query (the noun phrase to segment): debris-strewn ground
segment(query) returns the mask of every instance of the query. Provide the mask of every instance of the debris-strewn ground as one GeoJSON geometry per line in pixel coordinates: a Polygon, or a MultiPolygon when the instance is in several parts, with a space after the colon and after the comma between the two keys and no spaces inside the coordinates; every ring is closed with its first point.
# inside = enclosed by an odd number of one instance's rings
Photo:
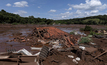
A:
{"type": "Polygon", "coordinates": [[[23,37],[25,36],[14,36],[16,37],[12,40],[11,41],[25,42],[29,43],[28,42],[30,43],[27,45],[40,45],[39,41],[40,42],[43,44],[46,44],[50,42],[50,41],[54,41],[58,40],[60,44],[62,44],[66,46],[64,47],[69,47],[75,44],[77,44],[78,37],[76,36],[70,35],[70,34],[63,31],[54,27],[37,27],[33,29],[32,33],[31,33],[27,36],[23,37]]]}
{"type": "MultiPolygon", "coordinates": [[[[42,27],[37,25],[38,26],[32,25],[19,25],[13,26],[15,25],[9,25],[5,26],[5,27],[1,25],[0,32],[1,37],[5,37],[7,36],[10,38],[8,39],[4,39],[4,42],[0,37],[0,40],[2,40],[0,44],[1,44],[0,49],[3,50],[4,50],[3,47],[4,45],[4,49],[6,46],[6,52],[8,48],[13,50],[13,48],[16,48],[17,50],[22,49],[20,48],[25,48],[29,51],[30,51],[34,54],[40,51],[32,51],[25,47],[40,47],[47,46],[49,49],[48,54],[46,54],[46,58],[44,59],[42,59],[41,63],[44,65],[106,65],[107,63],[107,39],[105,38],[100,38],[92,37],[93,42],[94,44],[89,43],[85,44],[78,44],[78,38],[79,40],[81,36],[79,35],[70,35],[70,34],[65,32],[61,30],[59,30],[61,27],[66,28],[78,28],[78,29],[83,27],[86,25],[69,25],[53,26],[47,26],[43,25],[42,27]],[[11,30],[17,30],[15,29],[20,30],[22,28],[25,28],[23,29],[29,28],[30,32],[28,34],[24,35],[24,34],[17,31],[13,33],[13,31],[11,33],[11,30]],[[18,28],[19,26],[20,28],[18,28]],[[17,49],[18,47],[19,49],[17,49]],[[7,35],[8,34],[10,35],[7,35]]],[[[12,63],[14,64],[12,65],[17,64],[17,59],[15,60],[0,60],[0,64],[3,65],[11,65],[12,63]]],[[[33,63],[34,58],[37,58],[35,57],[24,57],[22,61],[25,61],[19,64],[25,65],[24,64],[30,63],[35,64],[37,63],[33,63]],[[27,58],[27,62],[26,60],[27,58]]],[[[11,58],[16,57],[18,56],[16,55],[10,54],[11,56],[11,58]]],[[[104,26],[97,26],[98,27],[102,29],[106,27],[104,26]]],[[[91,25],[93,28],[97,27],[95,26],[97,25],[91,25]]],[[[44,53],[48,53],[46,52],[41,52],[44,53]]],[[[10,55],[8,54],[3,54],[6,55],[10,55]]],[[[42,55],[44,55],[43,53],[42,55]]]]}

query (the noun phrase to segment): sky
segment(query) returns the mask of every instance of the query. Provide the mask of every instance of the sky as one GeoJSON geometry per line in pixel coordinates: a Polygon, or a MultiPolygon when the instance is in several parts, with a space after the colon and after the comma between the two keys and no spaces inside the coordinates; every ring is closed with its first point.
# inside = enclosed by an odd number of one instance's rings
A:
{"type": "Polygon", "coordinates": [[[1,0],[0,1],[0,10],[4,9],[6,11],[10,13],[18,14],[23,17],[34,16],[36,19],[37,17],[44,18],[57,20],[62,19],[66,19],[79,18],[91,16],[102,15],[107,15],[107,1],[105,0],[3,0],[5,1],[1,0]]]}

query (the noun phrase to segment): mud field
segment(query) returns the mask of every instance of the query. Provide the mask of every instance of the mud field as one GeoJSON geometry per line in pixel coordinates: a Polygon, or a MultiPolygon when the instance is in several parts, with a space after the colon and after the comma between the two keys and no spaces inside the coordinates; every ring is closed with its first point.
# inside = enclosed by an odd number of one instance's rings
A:
{"type": "MultiPolygon", "coordinates": [[[[45,65],[107,65],[107,52],[106,54],[107,46],[107,39],[102,38],[98,38],[92,37],[92,42],[96,44],[97,45],[87,44],[80,44],[78,45],[84,46],[90,49],[86,51],[85,52],[83,50],[76,48],[77,45],[70,48],[73,48],[73,50],[66,51],[62,52],[58,52],[57,50],[51,50],[51,52],[49,52],[48,58],[41,62],[45,65]],[[67,56],[69,56],[70,55],[74,55],[74,58],[78,57],[82,58],[81,59],[78,63],[76,62],[71,61],[75,59],[73,59],[67,56]],[[82,53],[84,52],[84,54],[82,53]],[[99,57],[96,57],[97,56],[99,57]]],[[[34,51],[29,48],[33,46],[40,47],[43,45],[39,44],[34,44],[37,42],[36,38],[29,36],[31,33],[34,34],[34,33],[31,32],[37,27],[50,27],[50,25],[30,25],[32,24],[26,25],[18,25],[4,24],[0,24],[0,53],[5,52],[13,51],[17,51],[24,48],[29,51],[33,54],[38,52],[39,51],[34,51]],[[31,41],[28,40],[31,39],[31,41]],[[29,41],[26,41],[27,40],[29,41]]],[[[74,31],[78,32],[79,35],[73,36],[73,39],[76,40],[74,39],[78,39],[82,36],[80,36],[82,33],[82,35],[86,34],[87,35],[90,33],[88,32],[84,32],[79,30],[80,28],[84,28],[86,26],[84,25],[54,25],[52,26],[51,24],[51,27],[54,27],[59,29],[65,32],[67,32],[65,33],[60,33],[62,34],[69,35],[67,34],[66,33],[71,33],[69,32],[74,31]]],[[[0,60],[0,65],[15,65],[17,64],[17,60],[13,58],[12,60],[0,60]],[[13,60],[15,61],[12,61],[13,60]]],[[[107,26],[101,25],[89,25],[93,28],[102,29],[106,29],[107,27],[107,26]]],[[[27,58],[23,58],[24,60],[28,60],[29,62],[29,59],[32,63],[32,65],[36,63],[33,63],[34,57],[32,58],[33,57],[29,57],[27,58]]],[[[28,65],[26,64],[28,63],[25,62],[21,63],[21,65],[28,65]]],[[[46,33],[46,38],[48,38],[48,36],[46,33]]],[[[59,39],[61,38],[58,35],[59,39]]],[[[49,38],[51,39],[51,38],[53,39],[54,37],[49,38]]],[[[75,42],[73,40],[73,43],[75,42]]]]}

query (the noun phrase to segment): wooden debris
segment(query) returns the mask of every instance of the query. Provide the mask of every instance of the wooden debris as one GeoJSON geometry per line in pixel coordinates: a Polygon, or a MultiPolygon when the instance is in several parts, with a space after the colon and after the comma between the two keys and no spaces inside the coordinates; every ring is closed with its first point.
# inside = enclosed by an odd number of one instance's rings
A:
{"type": "Polygon", "coordinates": [[[107,53],[107,49],[106,51],[97,56],[92,59],[94,59],[98,58],[98,57],[103,55],[103,54],[107,53]]]}

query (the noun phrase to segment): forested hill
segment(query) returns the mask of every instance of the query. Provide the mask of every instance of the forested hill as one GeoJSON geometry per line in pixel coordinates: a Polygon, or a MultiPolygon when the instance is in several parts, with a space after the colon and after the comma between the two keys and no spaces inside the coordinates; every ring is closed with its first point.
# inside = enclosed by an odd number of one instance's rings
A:
{"type": "Polygon", "coordinates": [[[6,24],[4,23],[8,24],[6,23],[13,24],[53,24],[53,20],[44,18],[41,18],[37,17],[39,18],[34,18],[34,16],[24,17],[22,17],[17,14],[9,13],[4,10],[1,10],[0,13],[0,23],[6,24]]]}
{"type": "Polygon", "coordinates": [[[77,18],[64,20],[56,20],[57,23],[66,24],[81,24],[94,25],[107,25],[107,15],[100,15],[96,16],[93,16],[81,18],[77,18]]]}
{"type": "Polygon", "coordinates": [[[24,17],[19,16],[21,15],[6,12],[5,10],[1,10],[0,13],[0,23],[7,24],[7,23],[12,24],[47,24],[47,25],[55,23],[53,24],[80,24],[95,25],[107,25],[107,15],[103,15],[93,16],[81,18],[68,19],[64,20],[55,20],[43,18],[38,18],[40,17],[36,18],[34,16],[24,17]]]}

